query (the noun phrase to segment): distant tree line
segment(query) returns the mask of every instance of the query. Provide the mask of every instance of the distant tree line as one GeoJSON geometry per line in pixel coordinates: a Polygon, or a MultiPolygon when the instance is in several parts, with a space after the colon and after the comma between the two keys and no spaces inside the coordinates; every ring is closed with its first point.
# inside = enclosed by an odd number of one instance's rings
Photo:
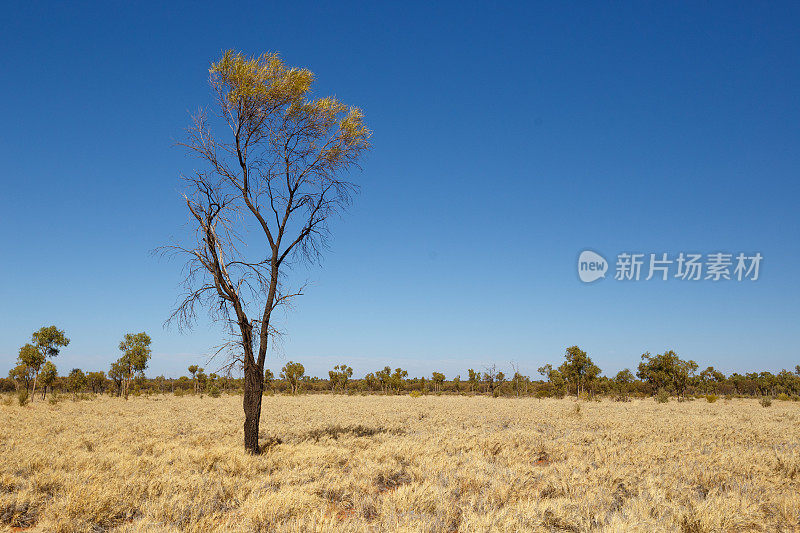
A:
{"type": "MultiPolygon", "coordinates": [[[[430,377],[410,377],[407,370],[388,366],[359,378],[353,378],[353,368],[344,363],[336,364],[325,379],[307,375],[302,363],[290,361],[283,366],[277,378],[270,369],[264,369],[264,394],[285,393],[364,393],[397,394],[412,392],[438,394],[477,394],[514,397],[531,396],[539,398],[572,396],[583,397],[609,396],[619,400],[665,394],[682,398],[693,395],[716,395],[762,397],[777,397],[781,395],[800,400],[800,364],[792,371],[784,369],[776,374],[766,371],[726,375],[710,366],[701,371],[695,361],[681,359],[672,349],[652,356],[649,352],[642,354],[635,373],[629,369],[620,370],[613,377],[601,375],[601,370],[583,349],[573,345],[566,349],[560,366],[546,364],[538,368],[539,380],[523,374],[516,363],[510,363],[508,374],[492,363],[480,369],[468,368],[463,379],[460,374],[448,379],[443,372],[434,371],[430,377]]],[[[112,363],[108,372],[74,369],[61,377],[52,361],[70,341],[62,330],[50,325],[32,334],[32,342],[21,347],[18,358],[7,379],[0,378],[0,392],[22,391],[33,400],[36,390],[42,400],[48,392],[110,394],[126,398],[130,395],[161,393],[218,395],[223,392],[234,393],[243,391],[243,379],[209,373],[197,365],[187,367],[188,375],[177,378],[156,377],[148,378],[144,375],[151,357],[151,338],[144,332],[126,334],[120,344],[121,357],[112,363]]]]}

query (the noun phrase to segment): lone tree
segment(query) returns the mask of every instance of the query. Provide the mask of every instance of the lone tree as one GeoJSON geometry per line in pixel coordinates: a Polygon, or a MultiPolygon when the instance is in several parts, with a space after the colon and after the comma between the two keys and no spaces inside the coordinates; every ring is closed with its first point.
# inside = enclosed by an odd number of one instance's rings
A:
{"type": "Polygon", "coordinates": [[[165,248],[187,256],[185,296],[171,317],[184,327],[193,324],[196,306],[209,306],[213,317],[224,321],[233,340],[228,344],[231,364],[244,368],[244,444],[247,452],[259,453],[258,437],[263,388],[264,365],[270,338],[275,332],[271,319],[276,308],[303,290],[290,291],[281,286],[282,275],[293,260],[318,260],[329,232],[329,220],[348,205],[357,187],[346,179],[369,147],[370,130],[364,125],[362,110],[344,105],[333,97],[311,98],[313,75],[308,69],[287,67],[275,52],[252,57],[228,50],[209,70],[216,111],[211,118],[204,110],[195,114],[183,145],[202,162],[202,167],[184,178],[188,188],[184,195],[194,233],[193,243],[165,248]]]}

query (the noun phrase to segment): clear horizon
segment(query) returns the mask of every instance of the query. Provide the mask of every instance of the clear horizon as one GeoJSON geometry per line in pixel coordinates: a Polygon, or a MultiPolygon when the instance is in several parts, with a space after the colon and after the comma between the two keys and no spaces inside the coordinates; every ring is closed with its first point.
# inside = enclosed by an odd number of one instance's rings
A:
{"type": "Polygon", "coordinates": [[[190,333],[162,327],[179,295],[180,263],[153,258],[150,252],[181,233],[187,217],[179,195],[179,175],[197,166],[176,144],[188,124],[190,112],[213,103],[207,81],[209,64],[231,47],[252,55],[277,50],[288,64],[308,68],[316,74],[316,96],[332,94],[364,111],[374,147],[352,179],[362,187],[351,209],[333,226],[333,237],[321,265],[294,269],[289,281],[310,281],[309,288],[279,324],[286,335],[266,363],[276,374],[289,359],[303,363],[308,374],[323,377],[339,362],[351,365],[357,378],[390,364],[417,377],[441,370],[448,378],[495,363],[507,373],[513,360],[533,379],[539,366],[560,363],[567,346],[579,345],[607,375],[638,365],[642,353],[670,351],[725,373],[791,369],[800,363],[800,290],[796,271],[800,261],[800,179],[800,5],[786,2],[766,5],[596,6],[537,5],[495,8],[454,4],[388,6],[348,4],[310,11],[301,3],[254,10],[244,23],[204,3],[191,8],[168,6],[23,4],[5,7],[6,29],[0,36],[10,76],[0,89],[5,128],[0,145],[4,207],[0,235],[5,254],[0,266],[0,375],[7,376],[20,348],[37,328],[55,323],[73,342],[53,360],[62,376],[72,368],[108,371],[124,333],[146,331],[154,338],[148,376],[179,377],[191,363],[216,371],[207,359],[223,332],[203,316],[190,333]],[[763,260],[758,281],[613,280],[618,253],[761,253],[763,260]],[[582,284],[575,268],[583,250],[597,251],[610,263],[606,279],[582,284]]]}

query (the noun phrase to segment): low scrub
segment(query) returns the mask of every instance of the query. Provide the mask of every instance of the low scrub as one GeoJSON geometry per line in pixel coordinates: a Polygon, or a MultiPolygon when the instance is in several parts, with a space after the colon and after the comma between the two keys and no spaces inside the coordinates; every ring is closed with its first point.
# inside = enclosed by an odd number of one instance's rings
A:
{"type": "Polygon", "coordinates": [[[655,401],[658,403],[665,403],[669,402],[669,394],[666,390],[660,389],[655,396],[655,401]]]}
{"type": "Polygon", "coordinates": [[[18,392],[17,397],[18,403],[20,406],[24,406],[28,403],[29,399],[29,394],[27,390],[26,389],[22,389],[18,392]]]}

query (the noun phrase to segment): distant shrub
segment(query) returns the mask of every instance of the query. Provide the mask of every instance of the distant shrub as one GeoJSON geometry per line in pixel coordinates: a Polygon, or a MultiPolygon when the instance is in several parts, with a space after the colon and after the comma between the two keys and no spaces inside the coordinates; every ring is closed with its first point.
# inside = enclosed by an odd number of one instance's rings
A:
{"type": "Polygon", "coordinates": [[[9,395],[7,396],[3,396],[2,404],[5,406],[10,406],[13,402],[13,396],[9,395]]]}
{"type": "Polygon", "coordinates": [[[209,391],[209,395],[213,398],[219,398],[221,394],[219,390],[216,386],[212,386],[209,391]]]}
{"type": "Polygon", "coordinates": [[[409,393],[410,398],[411,397],[414,398],[418,398],[422,396],[422,394],[421,392],[417,390],[414,390],[409,393]]]}
{"type": "Polygon", "coordinates": [[[28,389],[20,389],[19,393],[18,391],[17,399],[20,406],[23,406],[27,404],[29,399],[29,394],[27,390],[28,389]]]}
{"type": "Polygon", "coordinates": [[[541,400],[542,398],[549,397],[550,395],[549,391],[545,388],[544,387],[540,387],[535,390],[534,395],[536,398],[541,400]]]}
{"type": "Polygon", "coordinates": [[[56,405],[60,400],[60,396],[54,392],[49,396],[48,401],[49,405],[56,405]]]}
{"type": "Polygon", "coordinates": [[[777,397],[778,400],[783,401],[789,401],[790,399],[789,395],[785,393],[780,393],[777,397]]]}
{"type": "Polygon", "coordinates": [[[707,394],[705,397],[707,402],[709,403],[713,403],[717,401],[718,397],[714,394],[707,394]]]}
{"type": "Polygon", "coordinates": [[[663,389],[660,389],[656,395],[654,400],[658,403],[667,403],[669,400],[669,395],[667,391],[663,389]]]}
{"type": "Polygon", "coordinates": [[[762,407],[770,407],[772,404],[772,400],[769,396],[764,396],[760,399],[760,403],[762,407]]]}
{"type": "Polygon", "coordinates": [[[185,390],[179,387],[175,389],[173,394],[177,397],[181,397],[185,395],[185,390]]]}
{"type": "Polygon", "coordinates": [[[492,393],[492,395],[494,398],[498,398],[500,396],[500,392],[499,389],[495,389],[492,393]]]}
{"type": "Polygon", "coordinates": [[[791,401],[795,402],[800,401],[800,396],[799,396],[796,394],[792,394],[790,398],[791,400],[791,401]]]}

